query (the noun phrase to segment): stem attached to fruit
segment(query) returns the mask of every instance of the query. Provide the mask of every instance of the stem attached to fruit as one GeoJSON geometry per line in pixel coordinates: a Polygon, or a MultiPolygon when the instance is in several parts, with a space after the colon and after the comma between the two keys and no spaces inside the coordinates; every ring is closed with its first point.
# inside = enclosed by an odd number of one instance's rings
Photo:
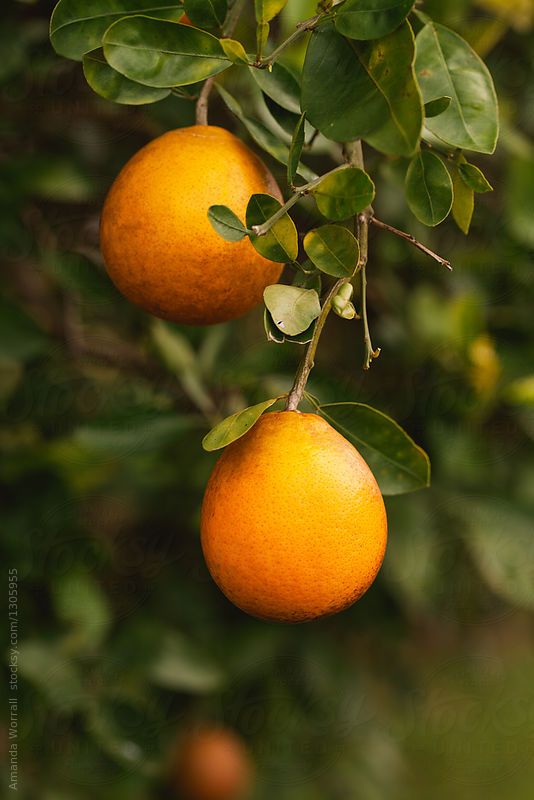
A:
{"type": "MultiPolygon", "coordinates": [[[[213,87],[215,77],[213,76],[206,80],[197,100],[196,109],[196,125],[208,125],[208,105],[209,97],[213,87]]],[[[231,38],[237,25],[239,18],[244,6],[245,0],[234,0],[234,1],[228,12],[223,26],[221,30],[221,38],[231,38]]]]}
{"type": "MultiPolygon", "coordinates": [[[[303,397],[308,378],[313,367],[319,340],[332,305],[332,301],[343,284],[349,282],[350,278],[341,278],[333,284],[326,296],[316,323],[312,339],[309,344],[297,371],[292,388],[288,396],[286,407],[286,411],[296,411],[303,397]]],[[[357,236],[360,247],[360,257],[358,269],[362,274],[362,288],[365,277],[365,271],[368,255],[368,224],[373,212],[371,206],[359,215],[356,221],[357,225],[357,236]]],[[[359,141],[345,143],[344,152],[347,162],[352,166],[364,169],[363,155],[361,142],[359,141]]],[[[364,326],[366,349],[370,340],[365,303],[365,295],[362,291],[364,326]]]]}

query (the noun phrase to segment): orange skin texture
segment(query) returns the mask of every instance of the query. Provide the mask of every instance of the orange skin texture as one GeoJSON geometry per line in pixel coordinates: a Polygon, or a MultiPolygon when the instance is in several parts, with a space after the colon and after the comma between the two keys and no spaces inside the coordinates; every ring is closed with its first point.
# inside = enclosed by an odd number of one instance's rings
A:
{"type": "Polygon", "coordinates": [[[282,199],[279,187],[263,162],[236,137],[227,130],[213,126],[192,126],[171,131],[153,140],[134,155],[118,175],[109,192],[102,211],[100,236],[102,253],[109,275],[119,290],[130,300],[155,316],[179,323],[201,325],[217,323],[241,316],[262,301],[265,286],[277,282],[283,266],[267,260],[256,252],[247,238],[235,243],[226,241],[215,232],[206,216],[210,205],[227,205],[244,221],[246,207],[252,194],[263,193],[282,199]]]}
{"type": "Polygon", "coordinates": [[[240,800],[250,789],[253,778],[252,762],[243,742],[232,730],[212,727],[199,730],[191,734],[181,742],[173,769],[172,781],[175,787],[186,800],[240,800]]]}
{"type": "Polygon", "coordinates": [[[343,610],[360,598],[373,582],[383,561],[387,538],[387,518],[382,496],[373,474],[355,447],[318,415],[284,411],[264,414],[247,433],[224,450],[208,482],[202,507],[201,536],[204,555],[212,577],[227,597],[242,610],[259,618],[294,623],[307,621],[343,610]]]}

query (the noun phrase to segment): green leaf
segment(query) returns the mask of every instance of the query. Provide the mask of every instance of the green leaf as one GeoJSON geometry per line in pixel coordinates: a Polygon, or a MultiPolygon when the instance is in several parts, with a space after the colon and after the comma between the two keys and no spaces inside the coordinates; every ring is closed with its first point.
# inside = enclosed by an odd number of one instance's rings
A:
{"type": "Polygon", "coordinates": [[[305,289],[294,286],[277,284],[266,287],[264,291],[264,298],[265,304],[271,315],[276,326],[284,333],[293,336],[303,333],[319,315],[321,311],[320,301],[316,291],[312,289],[305,289]]]}
{"type": "Polygon", "coordinates": [[[283,108],[296,114],[301,114],[300,101],[300,87],[298,81],[290,71],[280,63],[276,62],[272,66],[272,70],[252,68],[251,73],[261,90],[283,108]]]}
{"type": "Polygon", "coordinates": [[[424,107],[424,112],[426,120],[440,115],[446,111],[450,105],[452,98],[448,96],[442,96],[426,103],[424,107]]]}
{"type": "Polygon", "coordinates": [[[231,64],[217,38],[206,32],[187,25],[140,16],[122,18],[108,28],[103,37],[104,55],[109,64],[119,72],[132,80],[153,87],[170,87],[187,85],[201,81],[226,69],[231,64]]]}
{"type": "Polygon", "coordinates": [[[413,34],[408,23],[404,23],[398,30],[384,38],[373,42],[359,42],[343,38],[329,22],[314,31],[308,45],[303,71],[302,88],[302,109],[306,112],[308,120],[328,138],[338,141],[348,141],[363,137],[373,146],[387,154],[410,156],[416,148],[421,134],[423,118],[422,102],[413,72],[414,50],[413,34]]]}
{"type": "Polygon", "coordinates": [[[101,49],[83,55],[83,71],[88,84],[97,94],[106,99],[120,104],[133,105],[141,105],[156,102],[170,95],[170,89],[159,89],[146,86],[126,78],[107,64],[101,49]]]}
{"type": "Polygon", "coordinates": [[[346,219],[362,211],[372,203],[376,191],[372,181],[365,171],[354,167],[348,167],[326,176],[311,192],[315,199],[320,213],[329,219],[338,221],[346,219]]]}
{"type": "Polygon", "coordinates": [[[264,312],[264,328],[268,341],[273,342],[279,344],[283,344],[286,339],[285,335],[277,328],[275,324],[269,311],[265,307],[264,312]]]}
{"type": "Polygon", "coordinates": [[[453,190],[454,196],[452,208],[452,216],[461,231],[466,235],[469,233],[472,218],[474,211],[474,192],[463,180],[456,166],[453,170],[453,190]]]}
{"type": "Polygon", "coordinates": [[[491,75],[483,62],[470,46],[457,34],[438,23],[426,24],[416,38],[416,73],[425,103],[444,96],[451,96],[451,103],[445,112],[426,122],[429,131],[450,146],[485,153],[493,153],[497,142],[499,126],[497,100],[491,75]]]}
{"type": "Polygon", "coordinates": [[[74,60],[81,60],[84,54],[100,47],[103,35],[111,24],[119,19],[129,15],[145,14],[152,17],[177,20],[182,16],[183,6],[175,0],[116,0],[112,3],[107,0],[91,0],[90,5],[84,0],[60,0],[54,8],[50,22],[50,39],[53,47],[58,54],[74,60]]]}
{"type": "Polygon", "coordinates": [[[232,63],[249,65],[249,60],[247,54],[243,46],[238,40],[224,38],[220,39],[220,43],[225,53],[232,63]]]}
{"type": "Polygon", "coordinates": [[[223,420],[214,427],[204,438],[202,444],[203,448],[207,451],[214,451],[223,448],[243,436],[257,421],[263,413],[266,410],[276,403],[280,398],[276,397],[247,408],[232,415],[223,420]]]}
{"type": "Polygon", "coordinates": [[[534,541],[531,518],[505,501],[489,497],[473,500],[461,497],[455,498],[450,507],[462,516],[462,524],[459,528],[479,570],[491,589],[513,605],[528,609],[534,609],[534,541]]]}
{"type": "Polygon", "coordinates": [[[304,239],[303,245],[306,253],[315,266],[323,272],[336,277],[351,277],[355,271],[359,260],[359,245],[357,240],[349,230],[337,225],[325,225],[307,233],[304,239]]]}
{"type": "Polygon", "coordinates": [[[334,403],[320,406],[318,410],[339,432],[355,445],[371,469],[384,495],[402,494],[430,486],[430,463],[427,455],[396,422],[381,412],[367,405],[358,403],[334,403]]]}
{"type": "Polygon", "coordinates": [[[71,653],[81,651],[88,647],[93,648],[99,645],[104,639],[109,629],[111,622],[111,613],[107,599],[103,592],[92,576],[82,573],[69,572],[56,579],[52,588],[53,601],[57,615],[61,621],[67,624],[71,630],[65,643],[71,653]]]}
{"type": "Polygon", "coordinates": [[[300,116],[288,111],[278,104],[267,95],[262,95],[264,101],[270,115],[286,134],[292,136],[296,125],[300,116]]]}
{"type": "Polygon", "coordinates": [[[459,173],[464,183],[475,192],[480,193],[484,193],[493,191],[493,188],[479,168],[474,165],[464,161],[458,164],[459,173]]]}
{"type": "Polygon", "coordinates": [[[223,205],[212,205],[208,210],[208,218],[212,226],[219,235],[227,241],[233,242],[237,242],[243,239],[248,233],[247,229],[231,209],[223,205]]]}
{"type": "Polygon", "coordinates": [[[258,23],[266,23],[273,19],[283,9],[287,2],[287,0],[255,0],[255,7],[256,19],[258,23]]]}
{"type": "Polygon", "coordinates": [[[429,226],[436,226],[446,218],[450,212],[453,201],[453,189],[451,177],[442,160],[432,152],[425,150],[417,154],[410,164],[406,177],[406,195],[409,207],[418,220],[429,226]]]}
{"type": "Polygon", "coordinates": [[[150,670],[148,676],[152,683],[167,689],[201,694],[211,692],[219,688],[224,683],[225,677],[219,666],[183,635],[175,632],[168,634],[164,639],[162,648],[150,670]]]}
{"type": "Polygon", "coordinates": [[[228,9],[227,0],[184,0],[184,6],[185,12],[193,24],[201,28],[218,28],[223,25],[228,9]]]}
{"type": "MultiPolygon", "coordinates": [[[[286,214],[274,224],[267,233],[262,236],[250,233],[250,240],[256,250],[266,258],[272,261],[284,263],[288,261],[295,261],[298,254],[298,235],[297,230],[291,218],[286,214]]],[[[255,194],[250,198],[246,212],[246,223],[249,230],[254,226],[261,225],[273,216],[281,207],[280,202],[269,195],[263,194],[255,194]]]]}
{"type": "Polygon", "coordinates": [[[336,28],[342,34],[353,39],[364,40],[377,39],[395,30],[410,12],[413,5],[413,0],[346,0],[337,11],[335,19],[336,28]]]}
{"type": "Polygon", "coordinates": [[[297,271],[292,281],[292,285],[302,288],[315,290],[320,297],[322,286],[322,282],[321,273],[315,269],[313,272],[309,272],[297,271]]]}
{"type": "Polygon", "coordinates": [[[289,149],[289,154],[287,168],[287,180],[289,185],[292,186],[298,170],[298,167],[305,139],[305,114],[303,113],[300,117],[296,125],[293,133],[291,145],[289,149]]]}

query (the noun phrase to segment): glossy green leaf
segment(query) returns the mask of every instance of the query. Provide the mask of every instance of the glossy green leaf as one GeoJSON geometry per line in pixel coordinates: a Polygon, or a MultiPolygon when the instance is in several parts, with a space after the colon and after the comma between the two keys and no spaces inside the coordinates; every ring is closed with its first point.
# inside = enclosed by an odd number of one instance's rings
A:
{"type": "Polygon", "coordinates": [[[438,116],[446,111],[450,105],[452,98],[448,96],[442,96],[426,103],[424,107],[425,118],[428,119],[438,116]]]}
{"type": "Polygon", "coordinates": [[[120,20],[112,25],[106,32],[103,39],[104,54],[106,59],[112,67],[128,78],[152,87],[167,87],[187,85],[201,81],[226,69],[231,63],[225,54],[217,38],[206,32],[187,25],[140,16],[132,16],[120,20]]]}
{"type": "Polygon", "coordinates": [[[272,398],[238,412],[226,418],[216,425],[204,438],[202,444],[203,448],[208,451],[214,451],[225,447],[243,436],[257,421],[263,413],[266,410],[276,403],[279,398],[272,398]]]}
{"type": "Polygon", "coordinates": [[[453,191],[454,195],[452,209],[452,216],[461,231],[466,235],[469,233],[472,218],[474,211],[474,191],[463,181],[458,169],[455,167],[453,171],[453,191]]]}
{"type": "Polygon", "coordinates": [[[57,53],[70,59],[81,60],[83,55],[100,47],[104,33],[112,23],[125,16],[142,14],[163,19],[178,20],[183,12],[183,6],[175,0],[113,0],[93,0],[89,3],[84,0],[60,0],[55,7],[50,20],[50,40],[57,53]]]}
{"type": "Polygon", "coordinates": [[[379,150],[392,155],[411,155],[417,147],[422,127],[423,113],[421,97],[413,74],[414,40],[410,26],[406,22],[395,32],[379,40],[371,42],[359,42],[343,38],[329,22],[319,27],[312,35],[307,49],[302,78],[302,109],[306,112],[308,120],[328,138],[338,141],[348,141],[363,137],[379,150]]]}
{"type": "Polygon", "coordinates": [[[237,242],[243,239],[247,234],[247,229],[231,209],[222,205],[212,205],[208,210],[208,218],[212,226],[219,235],[227,241],[233,242],[237,242]]]}
{"type": "Polygon", "coordinates": [[[394,495],[414,491],[430,485],[430,463],[427,455],[394,420],[381,412],[367,405],[358,403],[333,403],[319,406],[319,411],[339,432],[355,445],[371,469],[384,495],[394,495]]]}
{"type": "Polygon", "coordinates": [[[218,28],[223,25],[228,9],[227,0],[184,0],[184,6],[185,12],[193,24],[201,28],[218,28]]]}
{"type": "Polygon", "coordinates": [[[359,258],[359,244],[354,235],[346,228],[336,225],[325,225],[307,233],[304,239],[303,245],[306,253],[315,266],[324,273],[337,277],[349,277],[355,272],[359,258]]]}
{"type": "MultiPolygon", "coordinates": [[[[262,237],[250,232],[250,240],[256,250],[267,259],[283,263],[296,260],[298,253],[298,235],[297,230],[291,218],[286,212],[262,237]]],[[[280,201],[266,194],[255,194],[250,198],[246,212],[246,223],[249,230],[254,226],[261,225],[271,218],[281,207],[280,201]]]]}
{"type": "Polygon", "coordinates": [[[287,2],[287,0],[255,0],[255,6],[256,20],[260,23],[266,23],[273,19],[283,9],[287,2]]]}
{"type": "Polygon", "coordinates": [[[127,78],[109,66],[104,57],[102,50],[99,49],[83,55],[83,71],[88,84],[98,95],[116,103],[130,105],[140,105],[156,102],[170,95],[170,89],[158,89],[140,84],[127,78]]]}
{"type": "Polygon", "coordinates": [[[305,114],[303,113],[300,117],[296,125],[294,130],[290,147],[287,168],[287,180],[289,185],[292,186],[298,170],[298,167],[305,139],[305,114]]]}
{"type": "Polygon", "coordinates": [[[480,193],[484,193],[493,191],[493,188],[479,168],[474,165],[464,161],[458,165],[459,174],[466,185],[471,188],[474,192],[480,193]]]}
{"type": "Polygon", "coordinates": [[[278,104],[267,95],[263,95],[263,99],[271,117],[282,129],[287,135],[292,136],[300,116],[288,111],[278,104]]]}
{"type": "Polygon", "coordinates": [[[499,128],[497,100],[491,75],[483,62],[470,46],[459,35],[440,24],[428,24],[419,32],[416,42],[416,73],[425,103],[444,96],[451,96],[451,104],[445,112],[427,121],[429,131],[443,141],[454,147],[490,154],[495,150],[499,128]]]}
{"type": "Polygon", "coordinates": [[[413,0],[346,0],[337,11],[335,21],[336,27],[339,32],[347,37],[359,40],[371,40],[384,36],[396,29],[410,12],[413,5],[413,0]]]}
{"type": "Polygon", "coordinates": [[[284,333],[290,336],[294,336],[303,333],[319,315],[321,311],[320,301],[316,291],[312,289],[308,289],[278,284],[267,286],[264,292],[264,298],[265,304],[271,315],[275,325],[284,333]]]}
{"type": "Polygon", "coordinates": [[[300,103],[300,87],[298,81],[294,76],[286,67],[276,61],[272,66],[272,70],[252,68],[251,73],[257,83],[263,92],[284,108],[296,114],[301,114],[300,103]]]}
{"type": "Polygon", "coordinates": [[[249,65],[249,60],[247,54],[241,42],[236,40],[223,38],[220,41],[222,47],[225,53],[232,63],[249,65]]]}
{"type": "Polygon", "coordinates": [[[432,152],[425,150],[417,154],[410,164],[406,177],[406,197],[412,213],[424,224],[430,226],[436,226],[446,218],[450,212],[453,200],[453,189],[451,177],[442,160],[432,152]]]}
{"type": "Polygon", "coordinates": [[[320,213],[329,219],[338,221],[346,219],[362,211],[372,203],[376,191],[372,181],[365,171],[354,167],[348,167],[328,175],[313,189],[312,193],[316,201],[320,213]]]}

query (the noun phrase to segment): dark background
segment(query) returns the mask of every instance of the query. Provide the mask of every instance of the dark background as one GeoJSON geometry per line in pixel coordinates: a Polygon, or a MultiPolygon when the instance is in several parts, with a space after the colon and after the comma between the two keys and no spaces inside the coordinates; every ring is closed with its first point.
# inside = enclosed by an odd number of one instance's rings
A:
{"type": "MultiPolygon", "coordinates": [[[[496,189],[480,199],[468,239],[449,220],[437,231],[422,229],[407,210],[401,185],[406,165],[366,151],[368,168],[377,184],[377,215],[414,233],[454,262],[452,274],[386,233],[371,231],[369,302],[374,344],[383,352],[368,374],[361,370],[363,350],[360,324],[331,319],[309,387],[320,399],[366,401],[396,418],[429,453],[433,467],[432,489],[387,501],[391,535],[384,568],[367,596],[342,615],[295,628],[255,621],[231,606],[211,582],[201,556],[198,533],[200,499],[214,460],[199,445],[208,425],[202,412],[209,396],[224,415],[288,389],[301,349],[266,343],[259,309],[238,322],[204,329],[162,327],[118,295],[104,272],[98,249],[98,214],[107,189],[124,162],[151,137],[193,121],[193,105],[174,97],[148,108],[118,107],[91,94],[77,65],[57,57],[48,43],[47,24],[52,3],[4,2],[0,30],[0,232],[4,294],[0,307],[2,563],[19,575],[19,797],[23,800],[142,800],[172,796],[164,779],[176,735],[203,720],[229,725],[244,735],[258,766],[254,798],[393,800],[530,800],[534,783],[534,622],[534,460],[534,317],[532,303],[532,250],[534,246],[534,3],[530,0],[425,2],[424,10],[464,34],[488,60],[501,101],[502,133],[496,157],[476,159],[496,189]]],[[[291,0],[274,31],[286,33],[313,11],[313,3],[291,0]]],[[[318,171],[332,167],[332,149],[323,141],[309,163],[318,171]]],[[[211,118],[248,138],[213,96],[211,118]]],[[[311,205],[296,214],[306,227],[314,221],[311,205]]],[[[239,31],[252,47],[252,14],[239,31]]],[[[7,757],[7,725],[2,724],[0,744],[7,757]]],[[[283,168],[265,157],[283,186],[283,168]]]]}

